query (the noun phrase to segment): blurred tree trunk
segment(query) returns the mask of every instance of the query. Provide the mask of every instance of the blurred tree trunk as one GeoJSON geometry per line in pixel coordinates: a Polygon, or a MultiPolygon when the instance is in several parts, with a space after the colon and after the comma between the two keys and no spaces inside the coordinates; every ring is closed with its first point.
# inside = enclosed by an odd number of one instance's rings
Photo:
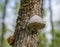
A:
{"type": "Polygon", "coordinates": [[[27,27],[27,23],[31,16],[36,15],[40,15],[38,16],[42,17],[42,12],[43,0],[21,0],[21,3],[18,15],[19,15],[16,22],[16,26],[14,35],[15,39],[13,45],[12,43],[12,47],[38,47],[38,40],[39,42],[38,35],[38,31],[34,30],[36,31],[32,31],[27,27]]]}
{"type": "Polygon", "coordinates": [[[55,47],[54,44],[55,46],[54,41],[54,33],[55,35],[54,30],[53,19],[53,15],[52,8],[51,3],[52,5],[52,0],[49,0],[49,5],[50,15],[50,19],[51,27],[52,39],[52,47],[55,47]]]}
{"type": "Polygon", "coordinates": [[[6,10],[6,6],[8,2],[8,0],[5,0],[4,7],[3,8],[3,12],[2,23],[2,30],[1,39],[1,43],[2,47],[4,47],[4,39],[5,27],[5,20],[6,10]]]}

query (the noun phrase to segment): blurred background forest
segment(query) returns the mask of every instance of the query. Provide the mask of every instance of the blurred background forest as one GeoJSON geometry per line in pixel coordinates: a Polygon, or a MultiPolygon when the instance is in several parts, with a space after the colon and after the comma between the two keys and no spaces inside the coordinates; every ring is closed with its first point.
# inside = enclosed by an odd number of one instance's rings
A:
{"type": "MultiPolygon", "coordinates": [[[[42,30],[41,31],[38,37],[39,37],[40,40],[39,47],[60,47],[60,0],[43,0],[43,7],[44,9],[43,14],[43,18],[46,23],[46,25],[44,29],[42,30]]],[[[15,28],[16,23],[16,19],[18,15],[18,12],[20,4],[20,0],[0,0],[0,47],[3,47],[1,46],[6,47],[12,47],[8,44],[7,39],[10,35],[13,35],[15,28]]]]}

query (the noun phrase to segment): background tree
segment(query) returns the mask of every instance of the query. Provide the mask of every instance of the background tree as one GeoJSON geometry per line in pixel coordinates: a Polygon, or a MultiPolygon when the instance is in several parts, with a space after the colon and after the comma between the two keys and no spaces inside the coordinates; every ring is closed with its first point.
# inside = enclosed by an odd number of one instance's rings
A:
{"type": "Polygon", "coordinates": [[[54,47],[54,29],[53,20],[53,16],[52,7],[51,3],[53,2],[50,0],[49,1],[49,5],[50,17],[51,28],[52,38],[52,47],[54,47]]]}
{"type": "Polygon", "coordinates": [[[53,28],[55,27],[54,24],[56,23],[53,23],[53,16],[52,5],[52,0],[49,0],[49,7],[50,13],[50,17],[51,29],[52,39],[52,43],[50,47],[59,47],[59,42],[60,36],[59,38],[60,34],[59,36],[60,32],[58,30],[58,32],[53,28]],[[57,38],[58,38],[58,39],[57,40],[57,38]]]}
{"type": "Polygon", "coordinates": [[[8,0],[6,0],[5,3],[4,7],[3,8],[3,14],[2,21],[3,19],[2,26],[2,30],[1,39],[1,43],[2,47],[4,47],[4,40],[3,42],[4,38],[5,28],[5,20],[6,10],[6,6],[8,2],[8,0]]]}

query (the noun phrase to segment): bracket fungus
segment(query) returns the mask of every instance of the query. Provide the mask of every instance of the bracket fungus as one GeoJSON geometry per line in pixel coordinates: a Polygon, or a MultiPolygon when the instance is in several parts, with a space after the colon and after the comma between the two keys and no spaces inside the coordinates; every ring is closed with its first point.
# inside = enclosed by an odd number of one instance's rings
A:
{"type": "Polygon", "coordinates": [[[34,29],[38,30],[39,29],[43,29],[45,27],[45,23],[41,17],[37,15],[33,15],[35,16],[32,16],[28,22],[28,26],[30,29],[34,29]]]}

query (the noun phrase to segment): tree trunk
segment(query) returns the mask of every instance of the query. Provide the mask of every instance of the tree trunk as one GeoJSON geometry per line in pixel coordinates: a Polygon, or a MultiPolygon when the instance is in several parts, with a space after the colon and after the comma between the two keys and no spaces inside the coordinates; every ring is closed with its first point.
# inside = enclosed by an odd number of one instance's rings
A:
{"type": "Polygon", "coordinates": [[[8,1],[9,0],[5,0],[4,6],[3,9],[3,15],[2,19],[3,23],[2,21],[2,27],[1,38],[1,43],[2,47],[4,47],[4,39],[5,27],[5,18],[6,12],[6,8],[8,1]]]}
{"type": "Polygon", "coordinates": [[[13,45],[12,43],[12,47],[38,47],[38,41],[39,43],[38,35],[38,31],[37,30],[33,30],[33,31],[28,28],[27,24],[29,20],[31,17],[31,16],[36,15],[42,16],[42,8],[43,0],[21,0],[21,3],[18,15],[19,15],[16,22],[17,23],[16,26],[14,35],[15,39],[13,45]]]}
{"type": "Polygon", "coordinates": [[[49,5],[50,15],[50,19],[51,27],[52,39],[52,47],[54,47],[55,44],[54,43],[55,34],[54,31],[53,19],[53,15],[52,8],[51,3],[52,5],[52,0],[49,0],[49,5]]]}

